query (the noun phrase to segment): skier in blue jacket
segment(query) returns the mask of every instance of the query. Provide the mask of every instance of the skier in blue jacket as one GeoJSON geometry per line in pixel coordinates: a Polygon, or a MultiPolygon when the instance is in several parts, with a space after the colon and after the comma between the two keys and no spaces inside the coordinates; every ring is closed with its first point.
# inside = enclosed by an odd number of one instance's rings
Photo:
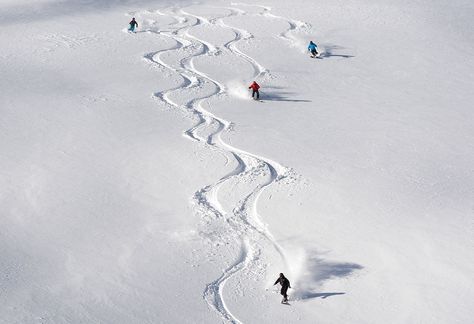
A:
{"type": "Polygon", "coordinates": [[[318,55],[319,54],[317,50],[317,45],[312,41],[311,40],[308,46],[308,50],[311,54],[314,57],[318,55]]]}

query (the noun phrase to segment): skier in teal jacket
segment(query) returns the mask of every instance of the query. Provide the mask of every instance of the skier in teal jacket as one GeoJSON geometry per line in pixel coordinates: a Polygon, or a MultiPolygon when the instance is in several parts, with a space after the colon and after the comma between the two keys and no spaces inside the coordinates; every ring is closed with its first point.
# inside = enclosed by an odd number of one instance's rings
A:
{"type": "Polygon", "coordinates": [[[308,50],[311,54],[312,56],[316,56],[318,55],[317,46],[313,41],[310,41],[309,45],[308,46],[308,50]]]}
{"type": "Polygon", "coordinates": [[[129,24],[129,28],[128,30],[132,32],[135,32],[135,28],[138,27],[138,24],[135,19],[136,18],[132,18],[132,19],[129,24]]]}

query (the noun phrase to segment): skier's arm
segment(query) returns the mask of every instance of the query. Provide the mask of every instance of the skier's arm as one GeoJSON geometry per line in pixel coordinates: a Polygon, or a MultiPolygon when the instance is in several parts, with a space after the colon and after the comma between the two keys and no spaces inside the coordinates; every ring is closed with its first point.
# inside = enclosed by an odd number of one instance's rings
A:
{"type": "Polygon", "coordinates": [[[280,282],[280,278],[278,278],[274,284],[275,285],[280,282]]]}

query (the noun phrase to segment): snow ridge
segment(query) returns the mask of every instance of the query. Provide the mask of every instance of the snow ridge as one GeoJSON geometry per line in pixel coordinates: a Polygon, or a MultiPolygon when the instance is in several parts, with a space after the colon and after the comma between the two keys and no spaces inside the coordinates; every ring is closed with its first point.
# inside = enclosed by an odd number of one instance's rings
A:
{"type": "MultiPolygon", "coordinates": [[[[181,76],[184,81],[174,88],[154,93],[154,97],[171,107],[180,109],[197,119],[197,124],[184,132],[185,136],[212,149],[216,149],[238,162],[236,168],[212,184],[207,185],[195,192],[193,199],[197,211],[208,224],[215,222],[224,223],[227,228],[217,233],[218,238],[225,243],[236,242],[240,248],[240,253],[236,260],[224,270],[220,277],[205,286],[203,297],[209,306],[217,312],[226,323],[242,323],[232,313],[227,306],[223,296],[224,285],[229,279],[245,269],[254,273],[265,273],[266,264],[261,259],[266,246],[270,245],[280,257],[283,263],[287,263],[283,250],[275,240],[262,221],[258,212],[258,200],[265,188],[285,178],[292,179],[292,170],[272,160],[235,147],[224,141],[220,135],[231,128],[231,122],[215,115],[203,107],[204,102],[212,97],[227,96],[225,85],[221,83],[195,68],[193,61],[200,56],[209,55],[220,55],[223,50],[241,58],[254,68],[253,78],[269,77],[269,71],[250,56],[238,49],[237,43],[254,37],[249,31],[227,25],[224,21],[225,18],[238,15],[248,15],[245,10],[234,8],[222,8],[230,13],[220,17],[209,19],[195,15],[183,9],[172,9],[166,12],[156,11],[158,15],[168,15],[176,21],[170,25],[171,31],[162,31],[149,28],[147,32],[170,38],[176,42],[176,46],[144,55],[146,61],[164,68],[181,76]],[[198,25],[212,25],[230,30],[235,34],[235,38],[226,43],[222,48],[193,36],[189,30],[198,25]],[[224,209],[219,201],[219,191],[224,183],[233,180],[252,184],[251,189],[244,193],[231,211],[224,209]],[[211,94],[195,97],[182,104],[173,99],[173,93],[186,90],[198,90],[210,86],[214,88],[211,94]],[[169,53],[182,58],[173,63],[168,63],[162,56],[169,53]]],[[[286,20],[290,28],[279,36],[289,40],[288,33],[298,29],[304,28],[307,24],[286,20]]],[[[287,19],[269,14],[270,8],[263,7],[265,13],[256,15],[265,18],[287,19]]]]}

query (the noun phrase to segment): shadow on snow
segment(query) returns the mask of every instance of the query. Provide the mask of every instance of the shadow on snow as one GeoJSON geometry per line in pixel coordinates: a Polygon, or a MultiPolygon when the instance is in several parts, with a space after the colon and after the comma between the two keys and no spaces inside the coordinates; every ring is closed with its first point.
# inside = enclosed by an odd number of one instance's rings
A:
{"type": "Polygon", "coordinates": [[[328,261],[321,258],[315,253],[307,255],[304,261],[303,271],[297,276],[296,285],[294,296],[296,299],[305,300],[320,298],[324,299],[333,296],[346,294],[344,292],[321,292],[321,287],[324,282],[334,279],[337,279],[349,277],[357,271],[363,269],[361,265],[354,263],[344,262],[328,261]]]}
{"type": "Polygon", "coordinates": [[[330,293],[309,293],[300,297],[301,300],[304,300],[316,298],[320,298],[324,299],[331,296],[339,295],[343,295],[346,293],[342,292],[332,292],[330,293]]]}
{"type": "MultiPolygon", "coordinates": [[[[260,91],[260,99],[267,101],[273,101],[294,102],[311,102],[311,100],[297,99],[291,99],[291,95],[294,93],[288,92],[278,92],[278,93],[270,91],[271,92],[266,92],[260,91]]],[[[268,87],[267,87],[267,89],[273,89],[268,87]]]]}
{"type": "Polygon", "coordinates": [[[333,45],[329,44],[330,45],[322,45],[323,50],[320,56],[318,57],[321,59],[333,57],[350,58],[355,57],[354,55],[342,54],[338,54],[334,53],[334,50],[340,50],[345,48],[337,45],[333,45]]]}

